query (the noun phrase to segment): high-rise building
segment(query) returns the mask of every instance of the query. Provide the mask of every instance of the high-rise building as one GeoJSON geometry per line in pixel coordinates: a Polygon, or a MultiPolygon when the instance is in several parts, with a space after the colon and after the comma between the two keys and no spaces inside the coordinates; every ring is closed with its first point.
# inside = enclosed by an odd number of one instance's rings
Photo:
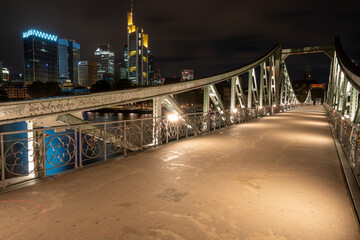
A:
{"type": "Polygon", "coordinates": [[[80,44],[75,42],[74,40],[63,39],[59,39],[58,45],[59,47],[59,82],[64,84],[66,80],[70,79],[72,83],[77,84],[78,84],[78,64],[80,60],[80,44]]]}
{"type": "Polygon", "coordinates": [[[153,56],[150,51],[149,49],[148,52],[148,78],[149,84],[147,85],[154,85],[154,60],[153,56]]]}
{"type": "Polygon", "coordinates": [[[50,34],[31,29],[23,33],[24,50],[25,78],[25,82],[32,82],[36,81],[47,82],[51,81],[58,82],[58,49],[57,36],[50,34]]]}
{"type": "Polygon", "coordinates": [[[187,69],[183,69],[182,72],[182,79],[185,81],[189,80],[193,80],[194,78],[194,70],[187,69]]]}
{"type": "Polygon", "coordinates": [[[129,80],[135,85],[149,85],[148,68],[148,35],[144,33],[143,28],[135,26],[133,20],[133,1],[131,1],[131,12],[128,13],[128,27],[127,32],[129,68],[129,80]]]}
{"type": "Polygon", "coordinates": [[[88,61],[80,61],[78,64],[78,84],[84,86],[90,86],[96,82],[98,78],[98,65],[96,62],[88,61]]]}
{"type": "Polygon", "coordinates": [[[111,81],[109,80],[114,80],[115,72],[114,70],[115,60],[114,52],[111,49],[109,44],[104,44],[106,45],[100,45],[95,52],[95,55],[96,61],[98,65],[98,80],[106,80],[111,81]]]}
{"type": "Polygon", "coordinates": [[[125,77],[121,79],[127,79],[129,78],[128,74],[129,70],[129,56],[128,47],[125,43],[124,45],[124,62],[122,71],[126,70],[124,71],[126,71],[125,76],[122,77],[125,77]]]}

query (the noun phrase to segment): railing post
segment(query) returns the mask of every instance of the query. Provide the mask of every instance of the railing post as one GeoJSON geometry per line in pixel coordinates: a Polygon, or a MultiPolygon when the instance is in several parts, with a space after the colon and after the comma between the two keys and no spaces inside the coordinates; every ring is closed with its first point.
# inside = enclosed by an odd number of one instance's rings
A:
{"type": "Polygon", "coordinates": [[[79,128],[79,166],[80,168],[83,167],[82,158],[83,149],[82,138],[82,134],[81,125],[79,128]]]}
{"type": "Polygon", "coordinates": [[[75,166],[76,170],[78,167],[78,135],[77,126],[76,128],[75,126],[74,131],[75,147],[74,152],[75,160],[74,158],[75,166]]]}
{"type": "Polygon", "coordinates": [[[0,135],[1,147],[1,174],[2,188],[5,188],[6,187],[5,170],[5,166],[4,149],[4,143],[3,134],[0,135]]]}
{"type": "Polygon", "coordinates": [[[166,143],[168,143],[168,138],[169,128],[168,123],[169,125],[169,121],[170,120],[166,119],[166,143]]]}
{"type": "Polygon", "coordinates": [[[123,131],[124,137],[124,155],[127,155],[127,151],[126,147],[127,143],[127,135],[126,124],[126,120],[124,123],[124,133],[123,131]]]}
{"type": "Polygon", "coordinates": [[[140,128],[140,133],[141,131],[140,136],[140,147],[142,150],[143,146],[143,133],[144,135],[143,128],[143,119],[141,119],[140,124],[141,125],[140,128]]]}
{"type": "Polygon", "coordinates": [[[103,141],[104,143],[104,161],[108,160],[107,159],[107,127],[105,122],[104,125],[104,131],[103,129],[104,133],[103,141]]]}
{"type": "Polygon", "coordinates": [[[186,138],[188,138],[188,124],[186,123],[190,123],[190,120],[189,115],[185,115],[187,116],[184,116],[185,124],[185,130],[186,138]]]}
{"type": "Polygon", "coordinates": [[[41,139],[43,147],[43,154],[40,154],[40,158],[42,162],[42,176],[40,177],[45,178],[47,176],[46,171],[46,158],[47,160],[46,151],[46,144],[45,146],[46,141],[45,130],[42,130],[41,139]]]}
{"type": "Polygon", "coordinates": [[[180,120],[179,119],[176,123],[177,133],[177,142],[179,139],[179,124],[180,120]]]}
{"type": "Polygon", "coordinates": [[[216,129],[216,112],[212,112],[214,115],[214,132],[216,129]]]}

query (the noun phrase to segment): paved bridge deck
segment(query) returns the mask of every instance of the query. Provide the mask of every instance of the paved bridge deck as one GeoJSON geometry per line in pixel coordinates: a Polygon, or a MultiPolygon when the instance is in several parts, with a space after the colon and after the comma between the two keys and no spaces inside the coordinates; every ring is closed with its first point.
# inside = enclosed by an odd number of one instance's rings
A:
{"type": "Polygon", "coordinates": [[[358,225],[344,181],[339,162],[326,118],[322,107],[308,107],[238,125],[199,137],[165,146],[152,151],[144,152],[52,180],[0,195],[0,239],[194,239],[198,240],[205,239],[275,240],[300,239],[352,240],[360,239],[358,225]]]}

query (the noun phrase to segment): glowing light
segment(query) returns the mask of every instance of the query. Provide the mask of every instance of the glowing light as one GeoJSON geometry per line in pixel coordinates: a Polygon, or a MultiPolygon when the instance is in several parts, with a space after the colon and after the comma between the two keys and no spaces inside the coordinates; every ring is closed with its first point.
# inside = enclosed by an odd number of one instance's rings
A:
{"type": "MultiPolygon", "coordinates": [[[[29,138],[28,145],[28,172],[30,173],[29,176],[33,178],[35,177],[34,172],[34,151],[33,144],[34,146],[33,135],[33,131],[29,131],[31,132],[28,132],[28,140],[29,138]]],[[[33,122],[31,121],[27,121],[27,126],[28,130],[33,130],[33,122]]]]}
{"type": "Polygon", "coordinates": [[[128,26],[134,25],[133,24],[133,17],[132,12],[128,12],[128,26]]]}
{"type": "Polygon", "coordinates": [[[239,111],[237,110],[239,109],[236,108],[232,109],[232,111],[233,113],[237,113],[239,111]]]}
{"type": "Polygon", "coordinates": [[[179,118],[177,114],[169,114],[168,116],[167,114],[167,119],[172,122],[174,122],[178,120],[179,118]]]}
{"type": "Polygon", "coordinates": [[[143,34],[143,47],[144,45],[147,49],[148,47],[148,34],[143,34]]]}
{"type": "Polygon", "coordinates": [[[49,40],[54,41],[56,42],[57,40],[57,36],[55,35],[50,34],[41,32],[42,31],[34,30],[28,30],[27,32],[23,32],[23,38],[28,38],[30,36],[34,36],[49,40]]]}
{"type": "Polygon", "coordinates": [[[129,33],[132,33],[136,31],[136,26],[135,25],[131,25],[127,28],[129,29],[129,33]]]}

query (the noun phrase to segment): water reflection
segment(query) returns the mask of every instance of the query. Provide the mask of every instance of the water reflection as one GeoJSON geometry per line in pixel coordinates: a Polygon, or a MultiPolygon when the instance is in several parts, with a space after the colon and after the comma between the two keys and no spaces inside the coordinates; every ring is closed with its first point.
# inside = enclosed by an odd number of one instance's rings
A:
{"type": "Polygon", "coordinates": [[[143,118],[151,118],[153,114],[148,113],[144,114],[138,113],[110,113],[96,112],[92,112],[88,111],[90,112],[84,112],[83,114],[84,120],[97,123],[104,122],[120,121],[125,120],[133,120],[143,118]]]}

